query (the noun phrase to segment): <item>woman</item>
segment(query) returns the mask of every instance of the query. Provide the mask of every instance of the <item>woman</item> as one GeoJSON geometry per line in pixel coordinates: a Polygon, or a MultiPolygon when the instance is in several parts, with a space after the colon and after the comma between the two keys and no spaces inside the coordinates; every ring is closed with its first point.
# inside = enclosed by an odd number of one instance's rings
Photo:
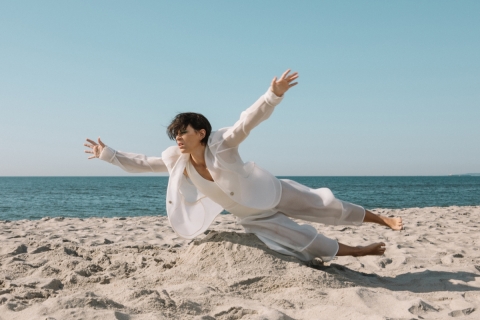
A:
{"type": "Polygon", "coordinates": [[[98,137],[98,144],[89,138],[85,146],[91,149],[84,152],[94,154],[88,159],[99,158],[116,165],[129,172],[169,172],[170,176],[167,192],[167,215],[174,231],[184,238],[191,239],[204,232],[220,212],[225,209],[236,216],[239,223],[245,228],[246,232],[254,233],[271,249],[281,253],[294,256],[305,261],[318,257],[325,261],[329,261],[335,256],[350,255],[354,256],[381,255],[385,252],[385,244],[381,242],[365,246],[351,247],[319,234],[313,226],[296,224],[291,218],[334,225],[359,225],[363,222],[371,222],[386,226],[394,230],[402,230],[402,218],[392,218],[376,215],[360,206],[336,199],[328,188],[312,189],[290,180],[278,179],[252,162],[244,163],[238,152],[239,145],[248,135],[253,128],[268,118],[288,90],[297,84],[298,74],[287,71],[278,79],[275,76],[268,91],[251,106],[241,114],[240,118],[232,127],[228,127],[212,132],[210,124],[203,115],[195,113],[180,113],[173,120],[166,131],[169,137],[177,142],[177,146],[168,147],[162,154],[161,158],[121,152],[108,147],[98,137]]]}

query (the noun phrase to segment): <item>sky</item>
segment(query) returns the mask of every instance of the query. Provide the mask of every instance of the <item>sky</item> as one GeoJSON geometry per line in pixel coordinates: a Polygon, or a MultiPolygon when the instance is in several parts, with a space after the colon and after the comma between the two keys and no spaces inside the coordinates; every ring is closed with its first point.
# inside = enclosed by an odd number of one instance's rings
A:
{"type": "Polygon", "coordinates": [[[290,90],[269,119],[259,125],[239,148],[244,161],[252,161],[276,175],[353,176],[443,175],[480,172],[480,1],[472,1],[112,1],[47,1],[2,1],[0,7],[0,176],[108,176],[133,175],[99,159],[88,160],[83,144],[86,138],[96,139],[99,135],[106,144],[118,150],[156,156],[175,143],[166,136],[166,127],[178,112],[198,112],[204,114],[215,129],[233,125],[241,113],[267,91],[273,77],[288,69],[300,72],[299,84],[290,90]]]}

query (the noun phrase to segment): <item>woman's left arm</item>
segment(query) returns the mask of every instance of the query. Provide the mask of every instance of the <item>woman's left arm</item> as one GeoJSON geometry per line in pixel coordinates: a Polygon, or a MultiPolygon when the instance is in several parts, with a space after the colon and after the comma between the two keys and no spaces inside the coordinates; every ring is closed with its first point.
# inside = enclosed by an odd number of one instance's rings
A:
{"type": "Polygon", "coordinates": [[[236,147],[249,135],[250,131],[260,123],[268,118],[272,114],[274,107],[280,103],[283,98],[283,96],[289,89],[297,84],[297,82],[291,83],[298,78],[298,73],[294,72],[293,74],[289,75],[290,70],[286,70],[278,80],[276,76],[272,81],[269,90],[250,107],[242,113],[239,120],[228,130],[223,135],[225,145],[229,147],[236,147]]]}

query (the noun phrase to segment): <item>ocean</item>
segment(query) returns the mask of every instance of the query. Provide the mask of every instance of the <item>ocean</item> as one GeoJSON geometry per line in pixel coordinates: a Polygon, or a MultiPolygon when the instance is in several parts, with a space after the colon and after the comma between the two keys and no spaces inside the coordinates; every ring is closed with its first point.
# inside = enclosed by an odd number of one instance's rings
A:
{"type": "MultiPolygon", "coordinates": [[[[44,217],[76,217],[80,218],[97,217],[166,216],[165,200],[168,177],[0,177],[0,220],[40,219],[44,217]]],[[[337,198],[369,208],[402,208],[440,206],[473,206],[480,205],[480,176],[443,176],[373,177],[319,177],[306,176],[302,177],[278,177],[282,179],[291,179],[312,188],[329,187],[337,198]]]]}

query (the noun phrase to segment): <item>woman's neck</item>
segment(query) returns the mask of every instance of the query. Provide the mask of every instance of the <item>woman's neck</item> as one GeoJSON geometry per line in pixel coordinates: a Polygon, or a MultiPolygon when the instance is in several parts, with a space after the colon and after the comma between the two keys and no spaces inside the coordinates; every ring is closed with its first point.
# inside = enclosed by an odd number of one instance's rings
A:
{"type": "Polygon", "coordinates": [[[200,145],[199,147],[194,149],[190,154],[191,161],[192,161],[194,165],[204,167],[206,167],[205,156],[205,150],[206,146],[204,145],[200,145]]]}

